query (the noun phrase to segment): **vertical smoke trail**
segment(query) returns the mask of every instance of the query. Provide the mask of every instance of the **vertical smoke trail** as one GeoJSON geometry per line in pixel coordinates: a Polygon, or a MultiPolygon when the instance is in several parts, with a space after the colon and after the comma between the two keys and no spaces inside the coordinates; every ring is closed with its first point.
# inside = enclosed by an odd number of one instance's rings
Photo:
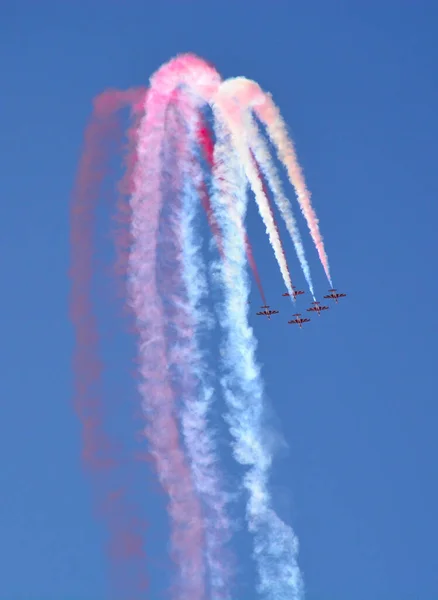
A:
{"type": "Polygon", "coordinates": [[[250,146],[272,192],[274,200],[283,218],[294,245],[295,250],[310,290],[312,295],[315,299],[309,266],[306,259],[304,249],[299,231],[289,202],[285,196],[283,191],[281,182],[278,176],[267,146],[256,125],[250,113],[245,114],[246,124],[245,129],[247,132],[250,146]]]}
{"type": "Polygon", "coordinates": [[[247,200],[245,178],[239,163],[239,157],[232,149],[229,138],[220,121],[216,123],[217,143],[215,150],[215,193],[213,197],[213,206],[222,229],[224,246],[229,263],[226,270],[221,262],[216,265],[224,292],[224,305],[218,310],[225,340],[222,349],[224,375],[221,380],[228,408],[227,418],[234,441],[234,456],[239,463],[248,467],[243,482],[248,494],[247,509],[247,519],[250,532],[254,535],[254,557],[258,565],[259,591],[267,600],[298,600],[302,598],[303,586],[300,572],[296,560],[298,542],[291,528],[281,521],[271,507],[268,485],[269,470],[272,460],[272,453],[263,441],[262,419],[263,407],[263,386],[255,355],[256,342],[246,316],[246,302],[248,295],[248,281],[245,266],[244,248],[240,238],[236,233],[245,216],[247,200]],[[227,209],[227,203],[231,199],[239,216],[232,220],[227,209]]]}
{"type": "Polygon", "coordinates": [[[147,587],[144,572],[144,560],[143,539],[135,509],[127,504],[124,490],[117,478],[116,470],[120,458],[105,430],[104,422],[110,408],[106,406],[102,397],[101,378],[103,367],[99,358],[98,327],[92,304],[92,286],[95,273],[95,246],[96,210],[113,140],[120,137],[119,125],[114,113],[125,102],[129,102],[133,90],[123,93],[107,92],[96,98],[94,111],[85,133],[85,144],[72,197],[71,214],[71,266],[70,275],[72,282],[70,301],[70,312],[76,335],[74,355],[75,390],[74,406],[83,426],[83,456],[84,466],[91,471],[98,498],[99,512],[106,518],[109,531],[109,551],[114,592],[118,596],[128,593],[133,600],[143,594],[147,587]]]}
{"type": "Polygon", "coordinates": [[[173,258],[170,264],[171,252],[166,253],[166,270],[174,265],[173,274],[160,272],[160,292],[167,297],[166,321],[172,333],[172,340],[168,352],[168,367],[173,373],[172,379],[178,402],[181,406],[182,429],[192,472],[194,486],[203,504],[204,514],[206,557],[210,575],[210,597],[214,600],[229,599],[228,584],[229,574],[227,570],[224,546],[228,538],[228,523],[224,509],[225,501],[221,488],[216,465],[215,444],[208,425],[208,415],[213,399],[214,389],[207,372],[206,358],[201,350],[202,331],[211,329],[211,318],[201,303],[205,300],[206,284],[200,249],[195,239],[193,227],[199,199],[196,191],[201,185],[201,178],[191,150],[193,143],[193,127],[196,111],[188,102],[189,94],[179,90],[170,104],[166,121],[167,131],[166,139],[174,152],[167,154],[164,163],[168,166],[172,197],[169,206],[168,227],[173,231],[168,237],[172,237],[173,258]],[[168,286],[171,278],[174,285],[168,286]]]}
{"type": "Polygon", "coordinates": [[[177,423],[175,418],[176,402],[167,371],[167,362],[163,305],[157,286],[157,246],[158,222],[163,200],[161,192],[161,153],[168,96],[164,96],[152,85],[146,100],[146,114],[140,123],[137,163],[134,174],[135,191],[131,197],[132,220],[131,225],[132,244],[129,260],[129,283],[130,303],[135,312],[139,339],[140,374],[142,378],[140,389],[143,399],[143,410],[148,419],[145,429],[151,452],[155,459],[160,482],[168,494],[172,544],[171,552],[179,570],[178,600],[204,600],[203,536],[201,511],[193,489],[189,470],[180,443],[177,423]]]}
{"type": "MultiPolygon", "coordinates": [[[[202,258],[200,239],[195,229],[195,223],[198,210],[198,198],[196,192],[203,178],[199,163],[193,153],[193,147],[191,160],[184,161],[185,168],[184,189],[184,202],[182,214],[183,247],[185,270],[184,274],[188,295],[188,301],[194,332],[190,354],[194,374],[199,382],[199,393],[189,401],[183,414],[183,421],[196,487],[204,503],[206,511],[206,530],[207,558],[211,581],[211,600],[230,600],[230,563],[226,545],[230,537],[230,526],[226,510],[227,498],[222,489],[220,476],[217,464],[218,459],[216,444],[208,423],[209,415],[214,398],[214,384],[208,371],[207,357],[202,349],[203,343],[203,334],[207,334],[211,331],[212,317],[209,313],[206,304],[208,289],[205,265],[202,258]]],[[[193,146],[195,138],[193,124],[187,123],[193,129],[189,139],[193,146]]]]}
{"type": "Polygon", "coordinates": [[[198,192],[202,183],[202,173],[194,152],[196,140],[197,111],[191,103],[190,93],[179,90],[170,104],[166,120],[167,128],[166,142],[169,150],[165,155],[164,165],[168,167],[171,191],[171,200],[166,211],[169,231],[168,237],[173,240],[166,255],[166,272],[161,272],[161,293],[167,297],[165,312],[166,323],[172,332],[172,343],[168,351],[168,368],[173,372],[172,381],[181,409],[182,428],[193,477],[194,486],[203,504],[205,530],[206,558],[210,576],[210,599],[215,600],[226,600],[230,598],[229,588],[230,568],[225,546],[230,536],[228,521],[225,508],[226,498],[221,488],[221,482],[217,466],[216,445],[208,424],[209,414],[214,397],[214,384],[208,372],[207,357],[203,349],[204,335],[210,333],[213,321],[205,305],[207,290],[207,283],[199,239],[195,234],[195,223],[199,201],[198,192]],[[168,284],[171,275],[173,286],[168,284]],[[173,266],[173,274],[167,272],[173,266]]]}
{"type": "MultiPolygon", "coordinates": [[[[135,188],[133,180],[134,173],[137,161],[138,131],[146,100],[147,88],[137,88],[135,96],[130,98],[130,125],[125,134],[126,140],[123,150],[124,158],[123,164],[125,171],[123,177],[118,186],[118,196],[116,210],[113,219],[115,226],[112,231],[116,256],[114,266],[115,286],[119,296],[124,299],[126,295],[126,281],[131,241],[130,233],[131,211],[129,199],[135,188]]],[[[132,313],[124,302],[123,308],[132,319],[132,313]]]]}
{"type": "Polygon", "coordinates": [[[231,143],[238,153],[239,159],[243,165],[248,179],[255,196],[259,211],[264,223],[287,290],[293,299],[293,288],[287,263],[271,211],[255,166],[248,146],[245,139],[246,135],[241,111],[239,105],[228,95],[228,80],[222,83],[218,93],[213,100],[217,117],[225,122],[231,133],[231,143]]]}

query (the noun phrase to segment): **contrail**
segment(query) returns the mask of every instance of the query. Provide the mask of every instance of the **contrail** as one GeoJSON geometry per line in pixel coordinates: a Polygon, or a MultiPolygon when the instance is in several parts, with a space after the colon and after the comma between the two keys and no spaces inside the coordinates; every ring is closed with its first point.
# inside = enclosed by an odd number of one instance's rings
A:
{"type": "Polygon", "coordinates": [[[260,214],[263,220],[286,287],[292,299],[294,298],[293,293],[293,288],[288,266],[270,208],[254,163],[248,146],[245,140],[245,134],[244,123],[239,105],[235,101],[230,95],[228,81],[224,81],[213,101],[213,106],[216,112],[216,118],[223,120],[231,132],[231,137],[232,143],[238,154],[240,160],[245,170],[249,182],[254,193],[260,214]]]}
{"type": "Polygon", "coordinates": [[[258,566],[259,582],[259,592],[268,600],[300,600],[303,596],[303,583],[296,559],[298,543],[292,529],[283,522],[272,509],[268,487],[268,478],[273,454],[263,441],[263,386],[255,355],[256,340],[247,322],[246,307],[249,286],[246,272],[244,247],[240,237],[236,233],[245,216],[247,200],[245,172],[241,165],[241,155],[234,151],[231,136],[220,121],[215,122],[216,135],[213,206],[222,229],[224,248],[229,259],[227,270],[222,262],[216,265],[215,272],[219,271],[219,285],[224,291],[224,304],[218,311],[225,341],[222,346],[222,365],[224,372],[221,382],[228,408],[227,418],[234,441],[234,456],[239,463],[248,467],[243,483],[248,495],[246,512],[249,529],[254,536],[254,557],[258,566]],[[230,218],[227,205],[230,200],[238,213],[234,220],[230,218]]]}
{"type": "Polygon", "coordinates": [[[244,77],[238,77],[227,81],[228,93],[232,95],[237,95],[244,106],[251,106],[258,117],[266,127],[269,138],[276,147],[279,157],[286,169],[289,180],[294,187],[301,210],[305,218],[322,264],[329,282],[332,285],[327,254],[326,254],[316,215],[311,203],[311,195],[307,188],[303,174],[297,158],[294,146],[287,133],[287,128],[282,118],[278,108],[273,101],[271,95],[263,91],[257,83],[244,77]]]}

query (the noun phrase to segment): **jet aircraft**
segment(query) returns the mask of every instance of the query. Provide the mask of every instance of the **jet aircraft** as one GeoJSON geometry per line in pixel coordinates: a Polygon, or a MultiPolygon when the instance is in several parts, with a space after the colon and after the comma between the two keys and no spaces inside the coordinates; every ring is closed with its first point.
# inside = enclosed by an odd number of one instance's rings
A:
{"type": "MultiPolygon", "coordinates": [[[[305,293],[304,291],[300,290],[296,290],[295,286],[294,288],[293,286],[293,297],[295,298],[299,295],[301,295],[305,293]]],[[[288,292],[284,293],[281,295],[285,297],[289,297],[292,295],[288,292]]]]}
{"type": "Polygon", "coordinates": [[[325,295],[324,298],[330,299],[334,299],[336,303],[338,303],[338,299],[342,297],[346,297],[346,294],[344,293],[337,293],[337,290],[335,289],[331,289],[329,290],[330,294],[329,295],[325,295]]]}
{"type": "Polygon", "coordinates": [[[329,308],[328,306],[322,306],[321,307],[320,302],[316,301],[311,303],[314,305],[306,310],[308,311],[306,312],[316,312],[320,317],[321,311],[326,310],[330,309],[329,308]]]}
{"type": "Polygon", "coordinates": [[[265,305],[260,307],[265,310],[256,313],[256,315],[258,315],[267,316],[270,321],[271,315],[277,314],[280,312],[276,310],[270,310],[270,309],[269,305],[265,305]]]}
{"type": "Polygon", "coordinates": [[[297,313],[292,316],[297,317],[297,318],[287,322],[289,323],[287,324],[298,324],[300,328],[302,328],[302,324],[308,322],[310,322],[310,319],[306,318],[301,318],[301,313],[297,313]]]}

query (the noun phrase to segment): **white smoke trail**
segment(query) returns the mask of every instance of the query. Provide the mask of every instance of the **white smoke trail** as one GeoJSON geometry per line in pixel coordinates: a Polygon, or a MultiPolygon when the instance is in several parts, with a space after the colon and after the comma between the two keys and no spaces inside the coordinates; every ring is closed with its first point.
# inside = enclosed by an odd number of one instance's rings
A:
{"type": "Polygon", "coordinates": [[[316,214],[311,203],[311,195],[306,185],[303,173],[299,164],[293,143],[288,135],[286,126],[278,108],[273,101],[271,95],[264,92],[256,82],[243,77],[237,77],[225,81],[221,86],[221,92],[231,99],[235,99],[243,107],[252,108],[256,114],[266,127],[270,140],[276,148],[280,159],[286,170],[290,182],[294,187],[301,210],[305,218],[320,259],[330,284],[332,285],[329,268],[328,259],[320,231],[316,214]]]}
{"type": "Polygon", "coordinates": [[[254,536],[254,557],[258,567],[259,583],[258,590],[266,600],[301,600],[303,596],[303,583],[296,559],[298,542],[291,528],[284,523],[272,509],[268,485],[268,479],[272,458],[272,451],[263,441],[263,385],[258,364],[255,358],[256,340],[247,321],[247,302],[249,286],[245,263],[245,249],[238,232],[239,221],[243,222],[246,211],[246,179],[237,154],[233,149],[230,138],[222,125],[219,114],[215,124],[216,137],[214,179],[213,207],[222,230],[224,248],[227,259],[226,269],[221,262],[216,267],[224,294],[224,305],[218,310],[224,338],[221,350],[224,374],[221,381],[228,410],[227,419],[233,439],[233,453],[239,463],[248,467],[242,483],[248,494],[246,513],[249,530],[254,536]],[[231,219],[227,206],[230,201],[235,208],[235,217],[231,219]]]}
{"type": "Polygon", "coordinates": [[[208,371],[208,358],[203,347],[204,335],[211,332],[214,320],[206,305],[208,290],[206,268],[202,256],[200,238],[196,231],[196,220],[200,202],[198,195],[202,180],[202,171],[194,153],[193,145],[197,128],[195,110],[184,110],[184,104],[189,98],[189,92],[180,96],[178,107],[185,112],[184,127],[188,130],[179,155],[178,166],[182,173],[183,201],[180,215],[176,216],[175,221],[180,224],[184,271],[183,276],[188,300],[180,299],[180,313],[185,312],[185,323],[179,322],[179,337],[184,338],[185,352],[191,368],[192,375],[197,383],[190,397],[184,397],[181,417],[182,427],[195,488],[203,504],[207,563],[210,574],[210,600],[231,600],[230,591],[230,563],[226,547],[230,537],[230,526],[226,511],[227,497],[223,490],[221,478],[217,464],[218,460],[216,444],[209,422],[209,416],[214,398],[214,384],[208,371]]]}
{"type": "Polygon", "coordinates": [[[179,440],[178,426],[175,417],[175,397],[169,380],[163,304],[157,288],[156,271],[158,222],[163,200],[161,189],[161,150],[164,129],[165,99],[152,88],[147,97],[144,116],[139,127],[137,152],[138,160],[134,173],[134,191],[130,200],[132,212],[131,230],[132,240],[129,259],[129,302],[135,312],[138,335],[139,373],[141,377],[139,389],[143,399],[142,407],[147,420],[145,431],[149,444],[149,450],[156,460],[158,477],[169,498],[168,507],[171,531],[171,554],[178,566],[178,600],[204,600],[203,522],[200,506],[192,485],[190,474],[179,440]]]}
{"type": "Polygon", "coordinates": [[[221,120],[225,121],[231,133],[231,143],[236,150],[256,199],[259,211],[265,225],[268,236],[276,258],[287,290],[293,300],[293,288],[287,263],[282,247],[278,232],[270,210],[269,203],[266,197],[246,140],[245,126],[239,106],[235,104],[233,100],[229,98],[225,87],[225,93],[221,92],[222,86],[227,86],[225,81],[220,88],[218,93],[213,100],[213,108],[221,120]]]}
{"type": "Polygon", "coordinates": [[[328,258],[325,250],[322,236],[319,229],[319,222],[311,203],[311,194],[306,185],[303,173],[298,161],[296,151],[294,145],[287,132],[287,128],[278,108],[273,101],[270,94],[264,93],[265,102],[255,107],[255,111],[259,117],[266,126],[269,137],[277,149],[278,155],[286,170],[289,180],[293,186],[302,212],[305,218],[320,259],[331,287],[333,286],[331,279],[328,258]]]}
{"type": "Polygon", "coordinates": [[[290,204],[284,193],[280,179],[270,155],[268,147],[260,132],[251,114],[248,110],[244,116],[245,120],[245,130],[248,136],[250,146],[272,192],[274,200],[282,216],[293,243],[298,258],[312,296],[315,299],[313,286],[308,263],[306,259],[305,253],[300,233],[290,204]]]}

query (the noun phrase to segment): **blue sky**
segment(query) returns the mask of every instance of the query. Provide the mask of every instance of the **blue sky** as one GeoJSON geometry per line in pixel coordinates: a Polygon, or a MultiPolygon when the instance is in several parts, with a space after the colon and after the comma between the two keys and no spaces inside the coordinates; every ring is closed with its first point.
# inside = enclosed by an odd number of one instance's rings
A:
{"type": "MultiPolygon", "coordinates": [[[[3,289],[0,393],[3,397],[0,482],[1,562],[0,600],[94,600],[107,597],[107,565],[104,550],[104,525],[94,516],[91,489],[80,465],[80,427],[71,405],[73,331],[68,319],[69,201],[92,97],[108,87],[124,88],[144,84],[155,69],[178,52],[192,51],[213,62],[224,77],[243,75],[255,79],[273,95],[292,131],[325,239],[335,286],[348,293],[348,299],[301,332],[286,326],[284,318],[262,323],[253,318],[268,396],[290,450],[277,464],[272,477],[278,508],[292,523],[300,539],[300,558],[309,600],[434,600],[438,598],[436,438],[436,341],[438,322],[436,310],[437,204],[436,156],[438,88],[436,76],[438,6],[430,0],[302,2],[228,0],[220,3],[177,1],[4,2],[1,6],[0,32],[2,160],[0,238],[3,289]]],[[[276,308],[286,307],[281,280],[255,209],[250,210],[249,229],[269,303],[276,308]]],[[[323,273],[301,219],[300,224],[318,295],[327,291],[323,273]]],[[[305,285],[290,243],[283,237],[297,285],[305,285]]],[[[161,499],[150,494],[145,514],[159,515],[161,499]]]]}

